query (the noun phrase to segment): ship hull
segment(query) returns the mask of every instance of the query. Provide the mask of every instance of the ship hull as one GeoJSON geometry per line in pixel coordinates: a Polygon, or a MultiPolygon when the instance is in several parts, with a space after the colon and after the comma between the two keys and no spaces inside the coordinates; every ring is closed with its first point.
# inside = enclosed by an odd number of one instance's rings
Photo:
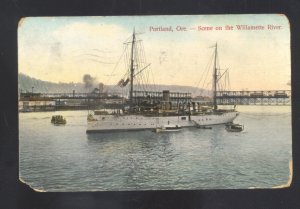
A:
{"type": "Polygon", "coordinates": [[[225,124],[231,122],[238,116],[238,112],[233,111],[219,114],[207,114],[201,115],[181,116],[154,116],[132,115],[95,115],[94,118],[95,120],[87,122],[87,133],[101,132],[132,131],[138,131],[155,129],[162,126],[169,124],[179,125],[182,127],[192,127],[196,125],[204,126],[211,125],[225,124]]]}

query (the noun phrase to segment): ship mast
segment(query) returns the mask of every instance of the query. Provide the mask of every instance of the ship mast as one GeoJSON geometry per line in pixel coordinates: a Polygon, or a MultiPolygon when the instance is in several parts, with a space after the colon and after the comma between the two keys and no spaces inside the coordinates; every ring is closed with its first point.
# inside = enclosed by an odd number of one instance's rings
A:
{"type": "Polygon", "coordinates": [[[134,52],[135,36],[135,28],[133,31],[132,40],[131,55],[130,73],[130,94],[129,96],[130,104],[133,104],[133,85],[134,69],[134,52]]]}
{"type": "Polygon", "coordinates": [[[216,42],[215,49],[214,63],[213,82],[213,109],[216,110],[217,108],[217,103],[216,99],[217,93],[217,44],[216,42]]]}

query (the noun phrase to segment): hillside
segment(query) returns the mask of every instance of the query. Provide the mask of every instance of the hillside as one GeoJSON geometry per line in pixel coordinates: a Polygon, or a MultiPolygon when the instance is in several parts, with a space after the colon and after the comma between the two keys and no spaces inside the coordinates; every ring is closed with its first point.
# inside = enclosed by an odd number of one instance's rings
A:
{"type": "MultiPolygon", "coordinates": [[[[90,91],[98,85],[95,85],[90,88],[85,88],[85,85],[82,83],[57,83],[45,81],[39,79],[33,78],[24,74],[20,73],[18,77],[19,83],[19,90],[23,92],[31,92],[33,87],[34,92],[45,93],[70,93],[74,90],[79,93],[85,93],[90,91]]],[[[169,85],[148,85],[149,90],[154,91],[170,90],[172,92],[190,92],[193,96],[197,96],[201,94],[205,96],[208,95],[210,91],[206,90],[202,90],[199,88],[189,86],[169,85]]],[[[113,85],[105,85],[104,91],[115,93],[119,93],[123,90],[117,87],[117,88],[113,85]]],[[[138,87],[135,87],[136,90],[143,90],[138,87]]],[[[125,88],[125,91],[128,91],[128,88],[125,88]]]]}

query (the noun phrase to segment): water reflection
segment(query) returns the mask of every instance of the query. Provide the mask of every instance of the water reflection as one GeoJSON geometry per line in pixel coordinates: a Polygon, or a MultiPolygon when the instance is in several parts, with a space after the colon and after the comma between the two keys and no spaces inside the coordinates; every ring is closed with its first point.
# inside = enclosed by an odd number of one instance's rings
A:
{"type": "Polygon", "coordinates": [[[151,131],[133,131],[131,132],[125,132],[103,133],[95,133],[87,134],[88,144],[93,145],[101,143],[119,142],[122,141],[131,142],[137,143],[134,145],[142,146],[139,148],[144,148],[149,149],[153,147],[153,146],[157,146],[157,143],[161,143],[165,141],[169,141],[172,136],[173,135],[167,134],[157,134],[151,131]]]}
{"type": "Polygon", "coordinates": [[[225,127],[224,125],[217,125],[213,127],[213,131],[209,132],[210,136],[209,137],[210,146],[210,150],[212,154],[217,151],[218,151],[223,148],[222,144],[223,144],[225,137],[226,132],[225,127]]]}

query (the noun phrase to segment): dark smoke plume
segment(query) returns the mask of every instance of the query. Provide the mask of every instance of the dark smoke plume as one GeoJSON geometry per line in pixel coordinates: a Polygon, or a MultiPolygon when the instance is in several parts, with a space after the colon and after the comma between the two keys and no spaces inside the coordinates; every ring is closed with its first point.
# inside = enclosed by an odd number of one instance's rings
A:
{"type": "Polygon", "coordinates": [[[91,76],[90,74],[85,74],[83,77],[83,81],[85,85],[85,88],[92,88],[96,83],[96,78],[91,76]]]}

